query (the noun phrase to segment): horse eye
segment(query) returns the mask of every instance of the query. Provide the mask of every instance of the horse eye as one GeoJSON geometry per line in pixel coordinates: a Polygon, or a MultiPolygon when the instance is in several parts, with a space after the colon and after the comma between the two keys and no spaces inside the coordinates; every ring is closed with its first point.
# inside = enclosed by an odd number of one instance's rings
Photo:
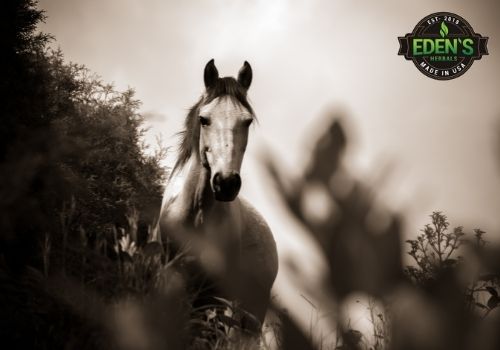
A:
{"type": "Polygon", "coordinates": [[[199,119],[200,119],[200,123],[202,126],[206,126],[210,125],[210,119],[202,116],[200,116],[199,119]]]}

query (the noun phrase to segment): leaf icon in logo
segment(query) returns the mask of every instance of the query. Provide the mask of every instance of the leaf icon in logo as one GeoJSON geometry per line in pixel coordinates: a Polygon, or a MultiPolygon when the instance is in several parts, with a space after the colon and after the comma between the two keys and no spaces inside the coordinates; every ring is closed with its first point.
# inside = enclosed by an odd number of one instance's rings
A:
{"type": "Polygon", "coordinates": [[[444,21],[441,23],[440,30],[440,34],[442,38],[443,36],[443,38],[447,35],[449,31],[447,26],[446,25],[444,21]]]}

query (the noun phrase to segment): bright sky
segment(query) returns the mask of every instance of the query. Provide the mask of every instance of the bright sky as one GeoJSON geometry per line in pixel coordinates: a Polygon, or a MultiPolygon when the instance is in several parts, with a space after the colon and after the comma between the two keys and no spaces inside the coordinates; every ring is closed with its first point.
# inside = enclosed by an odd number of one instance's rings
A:
{"type": "MultiPolygon", "coordinates": [[[[221,75],[235,75],[245,59],[254,69],[254,79],[249,94],[260,123],[253,129],[242,173],[244,182],[243,193],[267,218],[276,236],[281,256],[293,256],[303,262],[305,272],[314,276],[321,261],[302,231],[277,204],[277,196],[273,194],[259,166],[259,154],[271,149],[290,174],[298,174],[304,166],[307,153],[322,126],[326,111],[338,109],[345,111],[354,142],[349,152],[348,166],[356,177],[373,184],[373,174],[383,174],[385,168],[391,169],[378,191],[381,199],[387,206],[406,215],[407,236],[413,235],[426,222],[432,210],[443,210],[454,224],[470,229],[479,226],[497,236],[500,228],[500,163],[495,146],[500,141],[500,61],[497,56],[500,49],[499,5],[494,0],[474,1],[388,1],[384,3],[371,1],[253,0],[180,1],[90,0],[42,0],[41,5],[49,17],[42,29],[54,34],[67,60],[82,63],[122,90],[128,86],[135,88],[151,128],[148,141],[161,134],[167,145],[175,145],[174,133],[180,130],[186,112],[203,90],[202,68],[213,57],[221,75]],[[432,80],[419,73],[412,63],[397,55],[398,37],[410,32],[421,18],[436,11],[450,11],[465,17],[477,32],[489,37],[489,55],[476,62],[465,75],[455,80],[444,82],[432,80]]],[[[300,290],[291,285],[280,289],[285,299],[300,300],[300,290]]],[[[282,276],[277,286],[288,284],[282,276]]]]}

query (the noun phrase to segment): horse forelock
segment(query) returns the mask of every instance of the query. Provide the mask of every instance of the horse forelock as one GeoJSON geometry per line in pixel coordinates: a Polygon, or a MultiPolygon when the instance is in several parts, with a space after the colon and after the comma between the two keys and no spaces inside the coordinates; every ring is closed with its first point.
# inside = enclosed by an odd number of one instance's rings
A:
{"type": "Polygon", "coordinates": [[[185,119],[184,126],[184,130],[179,133],[180,140],[177,159],[172,172],[173,173],[185,165],[194,152],[197,152],[199,143],[200,134],[199,111],[201,107],[208,104],[219,97],[228,96],[233,102],[241,104],[255,118],[253,110],[247,98],[247,91],[232,77],[219,78],[215,85],[207,91],[189,111],[185,119]]]}

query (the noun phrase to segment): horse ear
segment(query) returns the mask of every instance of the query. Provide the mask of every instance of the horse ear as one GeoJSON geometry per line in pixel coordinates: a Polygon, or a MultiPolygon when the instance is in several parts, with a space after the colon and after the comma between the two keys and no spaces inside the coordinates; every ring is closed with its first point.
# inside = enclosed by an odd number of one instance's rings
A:
{"type": "Polygon", "coordinates": [[[250,65],[247,61],[245,61],[243,66],[239,71],[237,80],[240,85],[246,89],[250,87],[252,80],[252,69],[250,65]]]}
{"type": "Polygon", "coordinates": [[[217,81],[219,77],[219,74],[217,69],[214,63],[214,59],[211,59],[206,65],[204,71],[204,80],[205,86],[207,89],[213,87],[217,81]]]}

